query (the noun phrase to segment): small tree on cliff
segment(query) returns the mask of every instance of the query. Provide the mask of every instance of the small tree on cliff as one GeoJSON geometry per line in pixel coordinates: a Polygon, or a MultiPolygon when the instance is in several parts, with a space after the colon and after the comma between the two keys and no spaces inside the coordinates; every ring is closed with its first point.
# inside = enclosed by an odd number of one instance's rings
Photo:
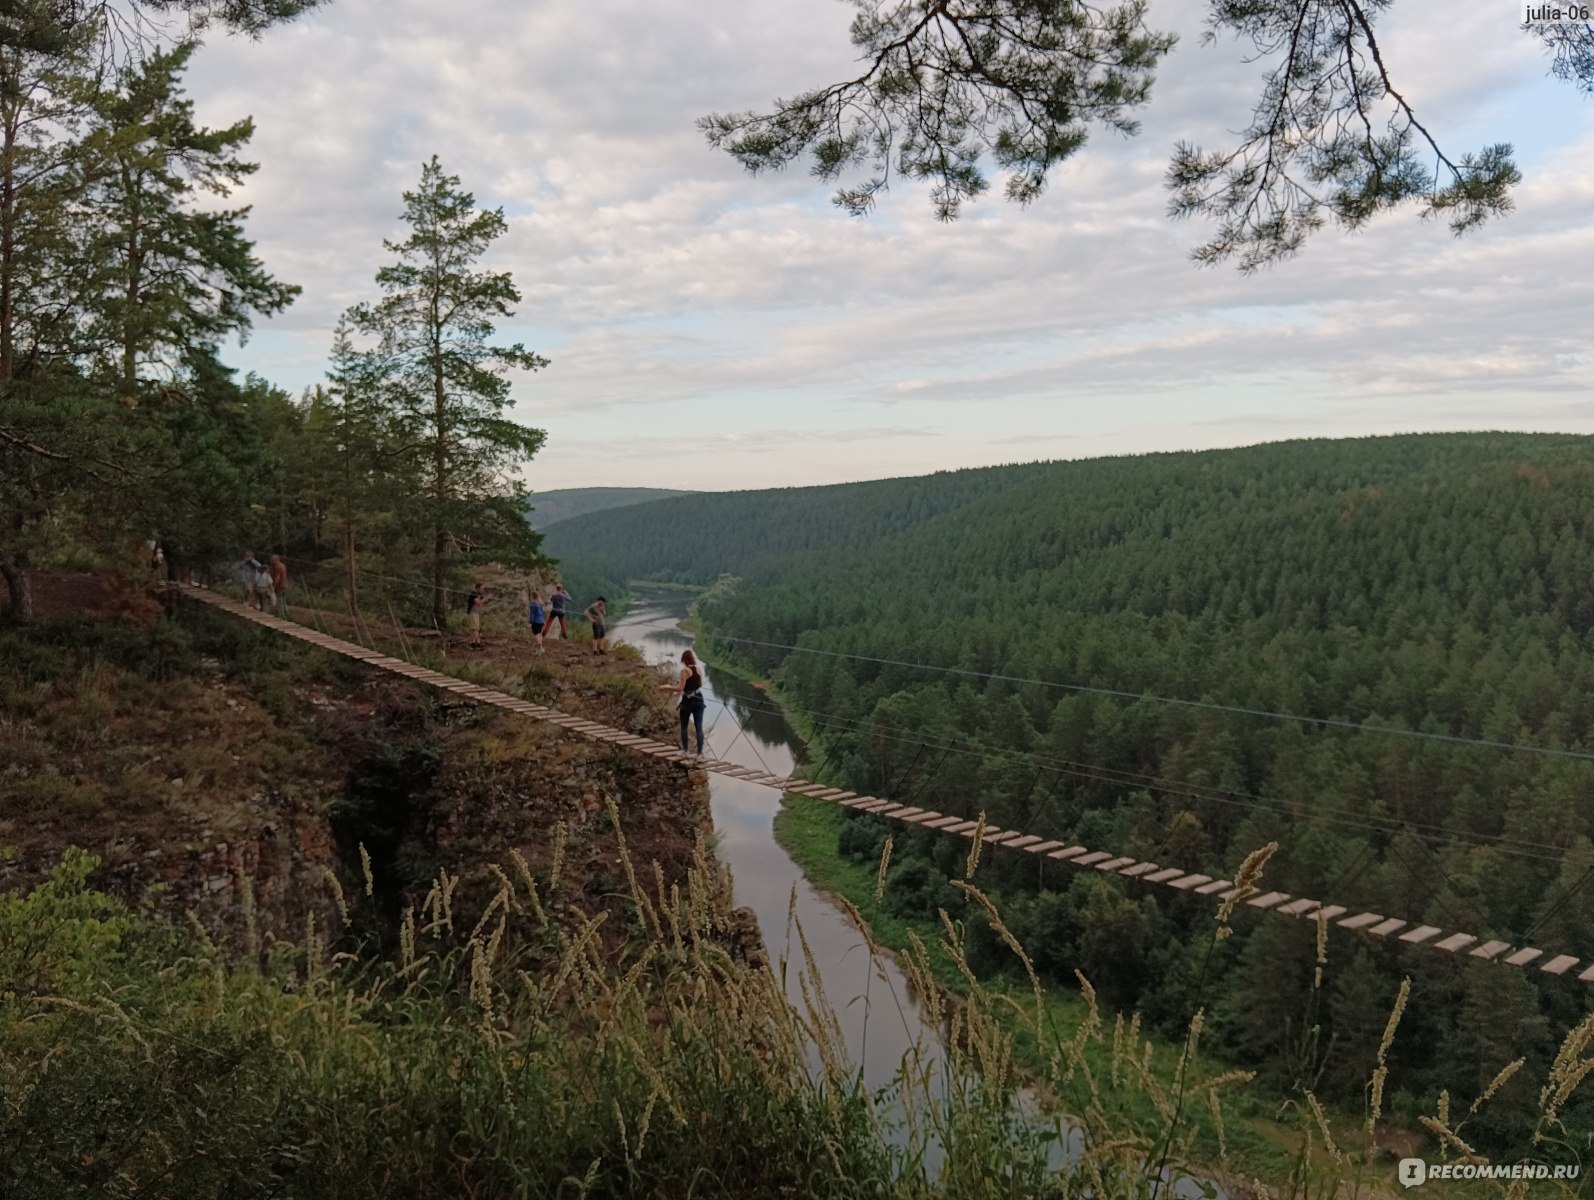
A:
{"type": "Polygon", "coordinates": [[[535,560],[540,539],[525,520],[510,472],[536,455],[547,435],[510,420],[510,370],[537,370],[548,361],[518,344],[499,346],[491,343],[497,319],[510,317],[521,297],[509,274],[478,270],[476,263],[507,227],[501,210],[479,211],[457,177],[445,174],[436,156],[424,166],[418,189],[404,194],[404,218],[412,232],[404,241],[383,243],[399,260],[376,274],[384,299],[350,310],[354,326],[380,340],[371,354],[375,377],[395,422],[397,447],[425,479],[423,522],[429,543],[434,619],[441,625],[447,618],[447,565],[450,560],[535,560]]]}

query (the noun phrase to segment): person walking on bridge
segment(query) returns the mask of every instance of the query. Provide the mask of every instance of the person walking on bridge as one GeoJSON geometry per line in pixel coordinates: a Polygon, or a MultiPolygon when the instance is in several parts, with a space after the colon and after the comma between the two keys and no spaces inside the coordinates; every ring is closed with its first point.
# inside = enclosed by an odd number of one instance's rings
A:
{"type": "Polygon", "coordinates": [[[274,607],[274,599],[270,569],[258,560],[253,550],[249,550],[237,570],[237,576],[245,591],[245,602],[252,605],[263,613],[274,607]]]}
{"type": "Polygon", "coordinates": [[[682,668],[677,682],[661,684],[660,689],[680,694],[680,747],[683,752],[689,752],[688,737],[689,722],[695,722],[697,755],[701,757],[704,752],[704,720],[706,701],[703,691],[702,667],[691,648],[682,653],[682,668]]]}

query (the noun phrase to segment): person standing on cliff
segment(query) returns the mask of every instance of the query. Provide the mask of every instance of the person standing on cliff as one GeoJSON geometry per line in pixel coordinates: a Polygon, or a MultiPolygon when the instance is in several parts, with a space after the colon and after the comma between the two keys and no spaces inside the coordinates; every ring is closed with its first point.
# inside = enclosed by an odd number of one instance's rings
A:
{"type": "Polygon", "coordinates": [[[539,590],[533,589],[530,596],[529,609],[529,622],[534,638],[534,642],[540,655],[545,653],[544,636],[547,620],[547,614],[539,590]]]}
{"type": "Polygon", "coordinates": [[[606,654],[606,598],[600,595],[596,601],[585,610],[585,614],[592,626],[595,654],[606,654]]]}
{"type": "Polygon", "coordinates": [[[490,603],[481,584],[478,580],[467,597],[466,605],[467,625],[470,638],[469,646],[474,649],[481,649],[481,612],[490,603]]]}
{"type": "Polygon", "coordinates": [[[689,722],[695,722],[697,754],[700,758],[704,752],[704,718],[706,706],[706,699],[703,693],[703,677],[700,663],[691,648],[682,653],[682,668],[677,682],[661,684],[660,689],[680,694],[680,747],[683,752],[688,752],[688,734],[689,722]]]}
{"type": "Polygon", "coordinates": [[[550,601],[551,612],[548,624],[548,633],[553,633],[553,628],[556,624],[564,641],[569,639],[567,616],[571,599],[562,582],[556,582],[550,601]]]}

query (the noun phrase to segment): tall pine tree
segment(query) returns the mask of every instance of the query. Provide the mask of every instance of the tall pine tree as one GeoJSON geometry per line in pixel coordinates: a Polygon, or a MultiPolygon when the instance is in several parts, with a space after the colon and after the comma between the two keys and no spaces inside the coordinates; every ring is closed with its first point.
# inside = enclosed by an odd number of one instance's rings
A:
{"type": "Polygon", "coordinates": [[[501,209],[482,211],[434,156],[424,167],[418,189],[404,193],[404,219],[412,231],[404,241],[383,243],[399,260],[377,272],[383,300],[351,309],[351,320],[359,330],[380,340],[371,354],[398,433],[398,443],[425,478],[424,521],[430,547],[433,619],[446,624],[449,560],[527,562],[535,560],[540,539],[527,522],[511,471],[536,455],[547,435],[510,419],[510,370],[538,370],[549,361],[517,344],[502,346],[491,342],[498,320],[512,316],[520,295],[508,273],[483,271],[477,263],[507,228],[501,209]]]}
{"type": "Polygon", "coordinates": [[[239,156],[254,130],[248,118],[220,130],[195,125],[192,102],[183,96],[179,80],[198,45],[187,43],[157,54],[125,74],[121,86],[98,97],[96,127],[89,143],[94,181],[90,194],[98,234],[95,258],[102,266],[97,333],[111,356],[122,396],[136,397],[141,375],[154,370],[174,375],[195,351],[214,351],[223,336],[247,331],[253,315],[276,313],[288,306],[301,289],[278,282],[265,272],[242,228],[249,209],[196,209],[194,199],[204,193],[225,198],[257,167],[239,156]]]}

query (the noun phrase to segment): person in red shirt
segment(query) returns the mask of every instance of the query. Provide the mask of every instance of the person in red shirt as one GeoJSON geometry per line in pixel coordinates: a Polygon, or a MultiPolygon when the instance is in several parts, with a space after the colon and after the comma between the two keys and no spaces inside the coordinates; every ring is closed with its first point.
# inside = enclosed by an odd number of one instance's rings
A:
{"type": "Polygon", "coordinates": [[[274,596],[274,605],[278,611],[285,614],[286,610],[284,594],[288,586],[288,572],[284,558],[279,554],[272,554],[270,562],[270,574],[274,596]]]}

